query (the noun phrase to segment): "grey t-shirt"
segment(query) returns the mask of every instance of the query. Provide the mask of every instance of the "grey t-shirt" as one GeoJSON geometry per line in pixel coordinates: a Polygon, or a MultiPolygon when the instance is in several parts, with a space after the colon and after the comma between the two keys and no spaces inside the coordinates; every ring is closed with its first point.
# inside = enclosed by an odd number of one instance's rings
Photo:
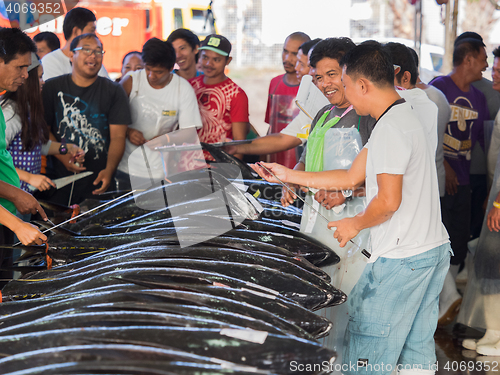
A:
{"type": "MultiPolygon", "coordinates": [[[[376,120],[370,116],[361,116],[357,115],[354,109],[353,109],[340,119],[338,123],[333,126],[333,128],[358,128],[358,121],[359,123],[359,132],[363,146],[366,144],[376,123],[376,120]]],[[[329,104],[321,109],[314,118],[311,124],[310,134],[311,134],[316,124],[326,111],[331,109],[333,105],[329,104]]],[[[325,123],[337,116],[341,116],[346,110],[346,108],[342,108],[334,107],[325,119],[325,123]]],[[[307,143],[299,161],[305,164],[307,149],[307,143]]]]}

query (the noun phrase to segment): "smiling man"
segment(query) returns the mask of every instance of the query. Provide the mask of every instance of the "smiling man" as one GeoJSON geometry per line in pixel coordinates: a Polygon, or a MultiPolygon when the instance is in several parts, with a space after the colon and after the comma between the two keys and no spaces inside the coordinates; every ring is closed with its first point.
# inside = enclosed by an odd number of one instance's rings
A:
{"type": "Polygon", "coordinates": [[[171,43],[176,53],[176,62],[179,68],[174,70],[174,72],[183,78],[189,80],[202,74],[201,72],[197,71],[196,66],[198,59],[198,49],[200,45],[199,39],[191,30],[181,28],[173,31],[166,40],[171,43]]]}
{"type": "MultiPolygon", "coordinates": [[[[64,17],[63,32],[66,43],[64,47],[55,50],[45,55],[42,59],[42,63],[44,71],[42,80],[46,81],[51,78],[66,74],[72,73],[71,58],[72,55],[71,44],[74,38],[82,34],[89,33],[95,33],[96,29],[96,18],[94,13],[87,8],[77,7],[70,10],[64,17]]],[[[99,71],[99,75],[108,78],[110,77],[103,65],[99,71]]]]}
{"type": "MultiPolygon", "coordinates": [[[[344,374],[391,374],[397,365],[401,365],[400,375],[432,375],[436,359],[434,337],[438,315],[438,298],[449,264],[451,250],[446,231],[441,222],[437,177],[433,151],[428,145],[425,131],[411,106],[400,97],[394,87],[394,69],[389,55],[378,42],[370,42],[359,45],[346,54],[341,63],[343,67],[342,79],[346,96],[358,115],[369,115],[376,119],[377,123],[368,142],[355,159],[350,169],[318,172],[302,172],[289,170],[276,164],[266,164],[281,180],[310,187],[334,189],[351,189],[365,182],[368,205],[363,211],[351,218],[330,222],[327,227],[335,229],[334,235],[342,248],[363,229],[370,228],[371,242],[368,263],[348,299],[349,321],[344,342],[343,363],[344,374]]],[[[269,181],[277,182],[260,167],[254,168],[269,181]]]]}
{"type": "MultiPolygon", "coordinates": [[[[198,133],[201,142],[210,143],[223,142],[227,139],[238,140],[245,140],[249,129],[248,97],[244,91],[225,75],[225,67],[233,60],[230,56],[231,44],[228,39],[220,35],[213,34],[206,37],[199,49],[201,63],[204,75],[194,78],[190,82],[195,92],[200,110],[203,127],[198,133]]],[[[206,158],[213,160],[209,154],[205,153],[206,158]]],[[[234,155],[241,158],[241,154],[234,155]]]]}
{"type": "Polygon", "coordinates": [[[123,89],[119,84],[97,75],[102,66],[104,51],[101,41],[95,34],[81,34],[71,42],[72,58],[72,73],[54,78],[46,82],[42,90],[46,121],[58,142],[68,142],[75,143],[86,152],[84,166],[71,165],[69,155],[58,155],[52,158],[53,168],[49,177],[56,178],[68,176],[86,170],[95,173],[80,180],[73,185],[68,185],[56,191],[49,199],[57,203],[68,205],[81,202],[88,197],[105,192],[109,187],[124,151],[126,130],[131,121],[128,99],[123,89]]]}

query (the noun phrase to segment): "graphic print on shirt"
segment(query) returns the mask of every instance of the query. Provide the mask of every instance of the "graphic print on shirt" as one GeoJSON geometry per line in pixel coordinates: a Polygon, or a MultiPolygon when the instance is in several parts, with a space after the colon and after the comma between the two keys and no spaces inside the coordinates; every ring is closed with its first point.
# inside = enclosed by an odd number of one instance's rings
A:
{"type": "Polygon", "coordinates": [[[59,122],[58,133],[60,137],[65,139],[66,142],[76,144],[85,151],[86,155],[89,155],[89,150],[93,150],[95,155],[94,160],[99,159],[105,151],[106,140],[102,135],[97,124],[101,122],[104,115],[90,115],[90,122],[86,112],[89,110],[88,104],[81,101],[79,97],[72,96],[59,91],[58,96],[60,99],[63,111],[61,121],[59,122]]]}
{"type": "Polygon", "coordinates": [[[236,96],[239,91],[239,87],[233,84],[217,87],[205,87],[199,98],[200,106],[200,113],[203,125],[199,133],[200,142],[213,143],[225,141],[227,134],[232,134],[232,122],[230,116],[230,107],[232,98],[236,96]]]}
{"type": "Polygon", "coordinates": [[[444,155],[449,158],[453,159],[457,159],[461,156],[469,160],[471,159],[471,137],[472,131],[475,121],[479,116],[477,109],[474,109],[470,100],[463,96],[459,96],[450,104],[451,110],[451,115],[444,137],[444,155]]]}

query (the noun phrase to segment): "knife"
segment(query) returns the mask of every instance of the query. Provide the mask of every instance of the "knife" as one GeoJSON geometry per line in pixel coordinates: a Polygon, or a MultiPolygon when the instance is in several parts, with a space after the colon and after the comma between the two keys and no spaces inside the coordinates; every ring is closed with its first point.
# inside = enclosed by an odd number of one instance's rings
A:
{"type": "MultiPolygon", "coordinates": [[[[95,172],[89,171],[85,171],[87,172],[78,173],[78,174],[60,178],[51,180],[56,184],[56,189],[59,189],[73,182],[93,174],[95,172]]],[[[35,191],[38,189],[32,185],[28,185],[30,191],[35,191]]]]}

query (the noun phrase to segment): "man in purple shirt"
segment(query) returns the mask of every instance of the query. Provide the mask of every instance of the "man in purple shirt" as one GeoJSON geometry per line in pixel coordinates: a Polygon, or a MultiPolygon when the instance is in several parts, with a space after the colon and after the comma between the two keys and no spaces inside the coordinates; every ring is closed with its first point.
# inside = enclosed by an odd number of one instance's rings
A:
{"type": "Polygon", "coordinates": [[[455,255],[451,258],[451,265],[440,298],[439,324],[443,325],[452,322],[458,312],[461,301],[461,297],[456,288],[455,279],[460,266],[465,259],[467,252],[467,243],[470,238],[471,193],[469,175],[472,150],[477,140],[484,147],[483,121],[489,118],[487,103],[483,93],[470,84],[481,79],[483,71],[488,67],[486,50],[482,39],[477,33],[467,32],[457,37],[454,47],[453,58],[453,70],[449,75],[436,78],[429,83],[442,91],[450,103],[451,111],[451,116],[445,131],[443,146],[444,150],[444,162],[446,174],[446,194],[441,200],[442,218],[451,240],[451,245],[455,255]]]}

